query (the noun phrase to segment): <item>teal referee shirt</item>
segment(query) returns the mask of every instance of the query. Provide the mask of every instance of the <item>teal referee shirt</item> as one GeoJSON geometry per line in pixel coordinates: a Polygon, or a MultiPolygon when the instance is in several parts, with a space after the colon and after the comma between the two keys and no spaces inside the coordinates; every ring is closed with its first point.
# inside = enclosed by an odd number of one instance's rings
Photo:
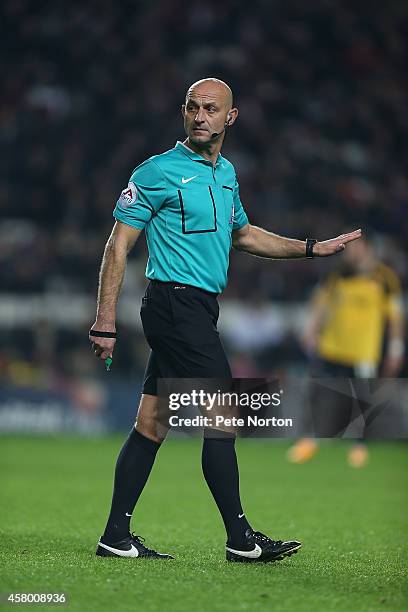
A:
{"type": "Polygon", "coordinates": [[[139,229],[145,229],[149,255],[146,271],[147,279],[164,281],[175,281],[198,287],[219,294],[226,286],[230,252],[232,241],[231,232],[247,224],[248,220],[239,197],[239,187],[233,165],[219,154],[215,166],[179,141],[175,147],[161,154],[151,157],[135,169],[126,188],[122,192],[112,215],[119,221],[139,229]]]}

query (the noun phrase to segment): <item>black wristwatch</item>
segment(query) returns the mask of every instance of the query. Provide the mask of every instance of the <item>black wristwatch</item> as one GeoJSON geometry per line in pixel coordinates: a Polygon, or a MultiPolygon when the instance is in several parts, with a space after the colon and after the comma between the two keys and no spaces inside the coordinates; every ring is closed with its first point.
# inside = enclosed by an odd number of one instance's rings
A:
{"type": "Polygon", "coordinates": [[[307,238],[306,241],[306,258],[311,258],[315,257],[315,254],[313,252],[314,245],[318,242],[317,241],[316,239],[307,238]]]}

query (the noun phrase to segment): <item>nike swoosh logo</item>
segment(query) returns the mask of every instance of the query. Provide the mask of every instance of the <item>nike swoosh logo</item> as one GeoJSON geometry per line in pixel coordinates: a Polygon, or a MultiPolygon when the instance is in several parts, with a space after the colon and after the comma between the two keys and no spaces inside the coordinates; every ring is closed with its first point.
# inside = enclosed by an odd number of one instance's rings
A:
{"type": "Polygon", "coordinates": [[[131,549],[127,550],[116,549],[105,544],[101,542],[99,542],[99,546],[119,556],[124,557],[137,557],[139,556],[139,552],[137,548],[132,544],[131,549]]]}
{"type": "Polygon", "coordinates": [[[198,175],[196,175],[190,178],[184,179],[186,178],[182,177],[182,183],[185,184],[196,178],[197,178],[198,175]]]}
{"type": "Polygon", "coordinates": [[[126,512],[125,515],[129,517],[133,516],[132,515],[126,512]]]}
{"type": "Polygon", "coordinates": [[[240,519],[246,515],[243,513],[241,514],[239,514],[238,517],[240,519]]]}
{"type": "Polygon", "coordinates": [[[257,544],[255,544],[255,548],[251,551],[243,551],[237,550],[227,547],[226,546],[226,550],[230,552],[243,557],[252,558],[257,558],[261,556],[262,552],[262,551],[261,547],[257,544]]]}

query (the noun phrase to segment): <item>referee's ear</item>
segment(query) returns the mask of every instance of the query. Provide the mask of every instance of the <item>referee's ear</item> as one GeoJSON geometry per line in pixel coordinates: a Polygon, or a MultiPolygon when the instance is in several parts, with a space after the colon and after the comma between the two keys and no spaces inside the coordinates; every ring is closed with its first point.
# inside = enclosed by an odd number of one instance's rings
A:
{"type": "Polygon", "coordinates": [[[232,126],[235,122],[237,118],[239,113],[238,108],[233,108],[229,110],[227,117],[227,123],[228,127],[232,126]]]}
{"type": "Polygon", "coordinates": [[[185,111],[186,107],[184,103],[181,107],[181,111],[183,119],[185,118],[185,111]]]}

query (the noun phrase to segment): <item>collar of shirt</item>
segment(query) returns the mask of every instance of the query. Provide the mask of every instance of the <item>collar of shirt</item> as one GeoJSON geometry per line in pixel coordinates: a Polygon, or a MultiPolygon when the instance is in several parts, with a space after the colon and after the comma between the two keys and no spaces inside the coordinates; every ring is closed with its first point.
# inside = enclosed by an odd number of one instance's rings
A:
{"type": "MultiPolygon", "coordinates": [[[[177,140],[175,148],[178,149],[191,159],[194,161],[204,162],[208,165],[212,165],[211,161],[206,159],[202,156],[195,152],[184,144],[183,142],[177,140]]],[[[222,165],[222,157],[219,152],[215,166],[218,167],[222,165]]]]}

